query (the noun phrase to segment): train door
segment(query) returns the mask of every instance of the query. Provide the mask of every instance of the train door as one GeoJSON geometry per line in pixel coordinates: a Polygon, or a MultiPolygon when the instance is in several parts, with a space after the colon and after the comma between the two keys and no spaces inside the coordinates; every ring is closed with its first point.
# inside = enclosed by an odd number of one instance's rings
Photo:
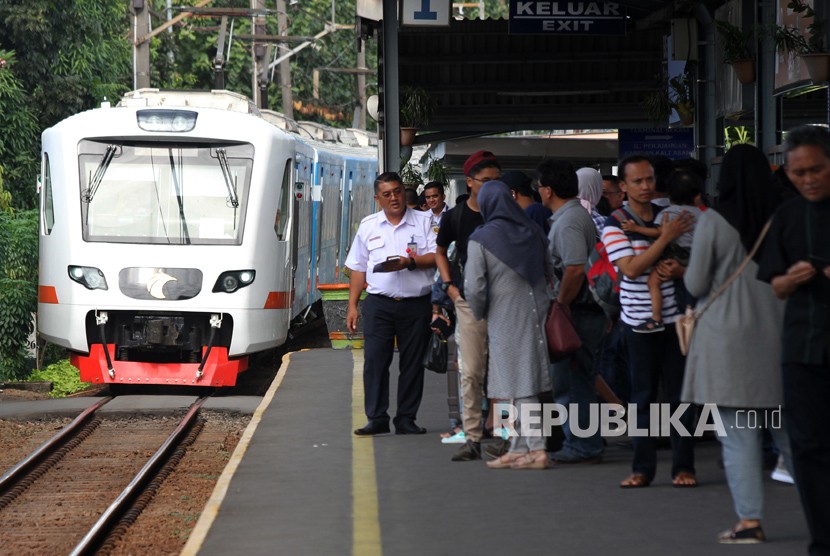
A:
{"type": "Polygon", "coordinates": [[[294,188],[293,211],[296,218],[292,218],[292,231],[294,235],[292,250],[295,254],[293,274],[294,294],[291,313],[292,317],[301,313],[310,303],[310,297],[312,274],[312,254],[313,222],[311,192],[314,175],[313,148],[298,142],[294,165],[294,188]]]}
{"type": "MultiPolygon", "coordinates": [[[[285,253],[286,257],[281,268],[277,269],[277,278],[280,292],[284,288],[289,294],[288,302],[290,306],[295,288],[295,274],[297,269],[298,235],[298,218],[299,202],[294,192],[295,174],[293,161],[289,159],[285,164],[275,220],[274,227],[278,242],[283,244],[280,254],[285,253]]],[[[291,318],[291,310],[287,315],[287,320],[284,324],[287,331],[291,318]]]]}
{"type": "MultiPolygon", "coordinates": [[[[352,205],[351,200],[354,179],[357,171],[354,160],[347,159],[346,161],[344,174],[341,182],[340,197],[341,208],[342,207],[338,229],[337,239],[338,253],[338,269],[344,265],[348,251],[351,246],[349,229],[351,218],[352,205]]],[[[345,281],[345,277],[337,276],[341,278],[345,281]]]]}
{"type": "Polygon", "coordinates": [[[332,153],[320,153],[320,177],[321,199],[318,212],[319,232],[320,237],[318,255],[317,277],[320,284],[326,284],[335,283],[339,274],[338,263],[338,245],[337,240],[341,208],[340,197],[340,185],[342,181],[343,169],[343,160],[340,155],[332,153]]]}

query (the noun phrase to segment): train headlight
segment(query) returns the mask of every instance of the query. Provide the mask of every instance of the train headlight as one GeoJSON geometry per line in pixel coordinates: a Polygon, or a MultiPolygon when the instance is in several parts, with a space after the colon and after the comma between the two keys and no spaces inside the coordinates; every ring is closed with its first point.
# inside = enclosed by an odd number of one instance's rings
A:
{"type": "Polygon", "coordinates": [[[255,270],[249,269],[244,270],[228,271],[221,273],[217,280],[212,291],[215,293],[225,292],[223,293],[232,293],[239,289],[250,285],[255,280],[255,270]]]}
{"type": "Polygon", "coordinates": [[[108,290],[107,282],[103,273],[100,269],[93,267],[78,266],[70,265],[68,269],[69,278],[91,290],[99,289],[104,290],[108,290]]]}
{"type": "Polygon", "coordinates": [[[157,132],[185,132],[194,130],[198,113],[193,111],[181,110],[163,110],[147,109],[137,111],[137,119],[139,128],[146,131],[157,132]]]}

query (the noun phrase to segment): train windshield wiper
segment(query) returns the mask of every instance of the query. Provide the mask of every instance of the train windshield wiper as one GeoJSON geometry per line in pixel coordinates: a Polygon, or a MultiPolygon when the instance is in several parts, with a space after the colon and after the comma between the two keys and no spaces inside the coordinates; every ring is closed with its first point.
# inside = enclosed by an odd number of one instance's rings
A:
{"type": "Polygon", "coordinates": [[[91,203],[103,180],[105,174],[118,148],[116,145],[108,145],[94,174],[90,180],[89,185],[83,194],[83,199],[87,204],[91,203]]]}
{"type": "Polygon", "coordinates": [[[232,178],[230,174],[229,166],[225,149],[217,149],[217,156],[229,196],[231,204],[234,208],[238,208],[239,204],[236,182],[232,178]]]}

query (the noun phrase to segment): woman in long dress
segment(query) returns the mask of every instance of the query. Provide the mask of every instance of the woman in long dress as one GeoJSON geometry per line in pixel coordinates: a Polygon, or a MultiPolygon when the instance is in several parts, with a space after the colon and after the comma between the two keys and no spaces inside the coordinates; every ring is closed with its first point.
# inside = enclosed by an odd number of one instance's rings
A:
{"type": "MultiPolygon", "coordinates": [[[[538,225],[534,224],[514,200],[507,184],[493,180],[482,187],[477,198],[485,224],[470,235],[465,273],[465,296],[476,319],[487,318],[489,345],[487,388],[488,398],[511,400],[518,416],[524,404],[538,402],[538,394],[551,389],[548,367],[549,359],[544,328],[549,302],[549,278],[552,267],[547,250],[547,240],[538,225]]],[[[545,450],[545,437],[541,434],[537,436],[512,435],[508,453],[486,464],[491,468],[542,469],[548,467],[548,456],[545,450]]],[[[515,430],[521,433],[521,424],[515,421],[515,430]]]]}
{"type": "MultiPolygon", "coordinates": [[[[774,297],[770,285],[756,279],[758,264],[752,260],[739,276],[703,313],[696,325],[686,363],[682,400],[700,404],[715,403],[727,434],[719,438],[722,445],[725,472],[739,522],[719,535],[719,542],[742,544],[764,542],[765,538],[761,525],[763,509],[762,430],[757,423],[769,423],[771,433],[789,468],[789,442],[781,421],[782,389],[780,342],[784,304],[774,297]]],[[[703,307],[708,300],[742,263],[752,248],[778,203],[778,195],[773,186],[769,164],[763,153],[754,146],[743,144],[732,147],[724,157],[720,173],[718,202],[715,208],[704,212],[696,229],[684,282],[690,294],[699,299],[697,307],[703,307]]]]}

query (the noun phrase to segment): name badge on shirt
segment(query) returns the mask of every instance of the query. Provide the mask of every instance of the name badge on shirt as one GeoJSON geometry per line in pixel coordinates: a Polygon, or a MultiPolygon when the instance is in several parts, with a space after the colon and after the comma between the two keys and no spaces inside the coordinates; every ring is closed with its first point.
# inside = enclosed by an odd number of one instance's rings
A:
{"type": "Polygon", "coordinates": [[[384,242],[382,236],[376,236],[368,239],[367,244],[367,249],[370,251],[377,249],[384,246],[384,242]]]}
{"type": "Polygon", "coordinates": [[[415,256],[417,253],[417,242],[415,242],[415,240],[414,235],[412,235],[410,241],[407,245],[407,249],[406,250],[407,254],[411,256],[415,256]]]}

